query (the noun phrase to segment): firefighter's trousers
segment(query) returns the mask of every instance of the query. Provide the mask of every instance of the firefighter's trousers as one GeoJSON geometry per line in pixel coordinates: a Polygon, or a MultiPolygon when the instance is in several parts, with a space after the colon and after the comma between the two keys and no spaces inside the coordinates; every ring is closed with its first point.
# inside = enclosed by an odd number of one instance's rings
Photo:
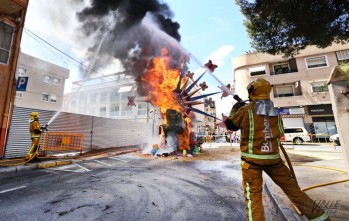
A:
{"type": "Polygon", "coordinates": [[[35,138],[30,138],[32,139],[32,143],[30,148],[26,156],[26,160],[30,160],[36,158],[37,158],[38,154],[40,141],[40,137],[33,137],[35,138]]]}
{"type": "Polygon", "coordinates": [[[265,221],[264,209],[262,199],[263,182],[262,173],[263,171],[267,173],[274,182],[279,186],[292,202],[307,218],[311,220],[313,219],[319,221],[330,220],[325,212],[317,206],[315,206],[314,201],[305,193],[301,189],[293,178],[289,169],[284,163],[283,161],[276,165],[272,166],[259,166],[255,164],[252,164],[242,160],[241,162],[244,193],[246,208],[246,219],[249,221],[265,221]]]}

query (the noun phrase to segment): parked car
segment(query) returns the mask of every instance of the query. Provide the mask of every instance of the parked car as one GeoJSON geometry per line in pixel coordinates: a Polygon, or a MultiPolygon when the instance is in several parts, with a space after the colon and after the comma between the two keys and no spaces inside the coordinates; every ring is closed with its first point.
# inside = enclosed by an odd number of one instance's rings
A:
{"type": "Polygon", "coordinates": [[[329,140],[330,142],[334,142],[337,146],[341,146],[340,145],[339,135],[337,134],[333,134],[335,135],[330,136],[329,140]]]}
{"type": "Polygon", "coordinates": [[[303,127],[288,127],[284,128],[284,138],[281,139],[283,139],[287,142],[291,142],[298,145],[302,144],[303,142],[307,142],[311,141],[308,131],[303,127]]]}
{"type": "Polygon", "coordinates": [[[323,142],[327,143],[332,141],[330,141],[330,136],[335,135],[333,134],[337,134],[337,129],[334,127],[329,127],[329,128],[318,132],[314,134],[313,134],[312,138],[313,142],[323,142]]]}

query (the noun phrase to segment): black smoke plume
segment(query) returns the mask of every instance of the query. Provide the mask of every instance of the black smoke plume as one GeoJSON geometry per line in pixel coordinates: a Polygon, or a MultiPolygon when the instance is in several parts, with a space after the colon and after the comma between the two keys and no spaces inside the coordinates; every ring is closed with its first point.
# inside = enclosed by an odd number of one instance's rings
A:
{"type": "MultiPolygon", "coordinates": [[[[97,50],[99,43],[103,40],[95,65],[96,68],[101,68],[108,60],[108,58],[115,58],[121,61],[128,74],[133,75],[137,81],[141,75],[146,71],[154,56],[159,56],[162,48],[167,48],[172,59],[171,67],[178,67],[178,62],[182,52],[178,46],[160,36],[159,33],[165,33],[177,42],[180,42],[181,37],[178,31],[180,27],[178,23],[172,20],[173,14],[168,5],[158,0],[91,0],[91,5],[77,13],[78,20],[82,23],[83,32],[87,35],[94,36],[95,42],[88,48],[92,55],[97,50]],[[156,25],[148,26],[149,21],[154,21],[156,25]],[[155,29],[148,27],[156,27],[155,29]]],[[[93,56],[90,56],[91,61],[93,56]]]]}

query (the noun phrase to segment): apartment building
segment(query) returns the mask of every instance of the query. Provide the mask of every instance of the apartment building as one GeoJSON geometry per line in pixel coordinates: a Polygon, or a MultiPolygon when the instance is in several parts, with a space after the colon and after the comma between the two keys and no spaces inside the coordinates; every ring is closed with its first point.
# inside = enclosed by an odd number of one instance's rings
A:
{"type": "Polygon", "coordinates": [[[332,69],[340,63],[349,61],[349,44],[333,44],[332,46],[322,49],[318,48],[314,46],[308,47],[292,58],[284,58],[280,55],[275,56],[263,53],[250,53],[239,56],[233,59],[234,89],[241,97],[246,98],[248,97],[246,86],[252,81],[260,77],[262,77],[269,81],[273,87],[271,97],[275,105],[283,116],[284,124],[285,127],[296,126],[303,126],[307,128],[309,132],[316,133],[322,133],[327,130],[336,129],[328,88],[326,83],[331,73],[332,69]]]}
{"type": "Polygon", "coordinates": [[[47,62],[24,53],[20,53],[19,57],[19,61],[17,69],[16,78],[21,77],[28,77],[28,81],[26,91],[16,91],[15,105],[21,107],[33,108],[37,109],[50,110],[56,111],[61,110],[63,102],[64,88],[65,84],[65,80],[69,78],[69,70],[54,64],[47,62]]]}

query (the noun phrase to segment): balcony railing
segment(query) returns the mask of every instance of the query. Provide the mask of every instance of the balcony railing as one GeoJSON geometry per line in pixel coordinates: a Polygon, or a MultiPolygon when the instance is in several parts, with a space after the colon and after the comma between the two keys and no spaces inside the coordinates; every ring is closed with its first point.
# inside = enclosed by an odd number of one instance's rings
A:
{"type": "Polygon", "coordinates": [[[290,73],[299,72],[297,71],[288,69],[284,69],[281,71],[276,72],[272,71],[271,70],[270,75],[275,75],[286,74],[290,73]]]}
{"type": "Polygon", "coordinates": [[[298,96],[302,96],[304,94],[300,93],[288,93],[286,94],[274,94],[274,96],[275,98],[286,97],[298,96]]]}

